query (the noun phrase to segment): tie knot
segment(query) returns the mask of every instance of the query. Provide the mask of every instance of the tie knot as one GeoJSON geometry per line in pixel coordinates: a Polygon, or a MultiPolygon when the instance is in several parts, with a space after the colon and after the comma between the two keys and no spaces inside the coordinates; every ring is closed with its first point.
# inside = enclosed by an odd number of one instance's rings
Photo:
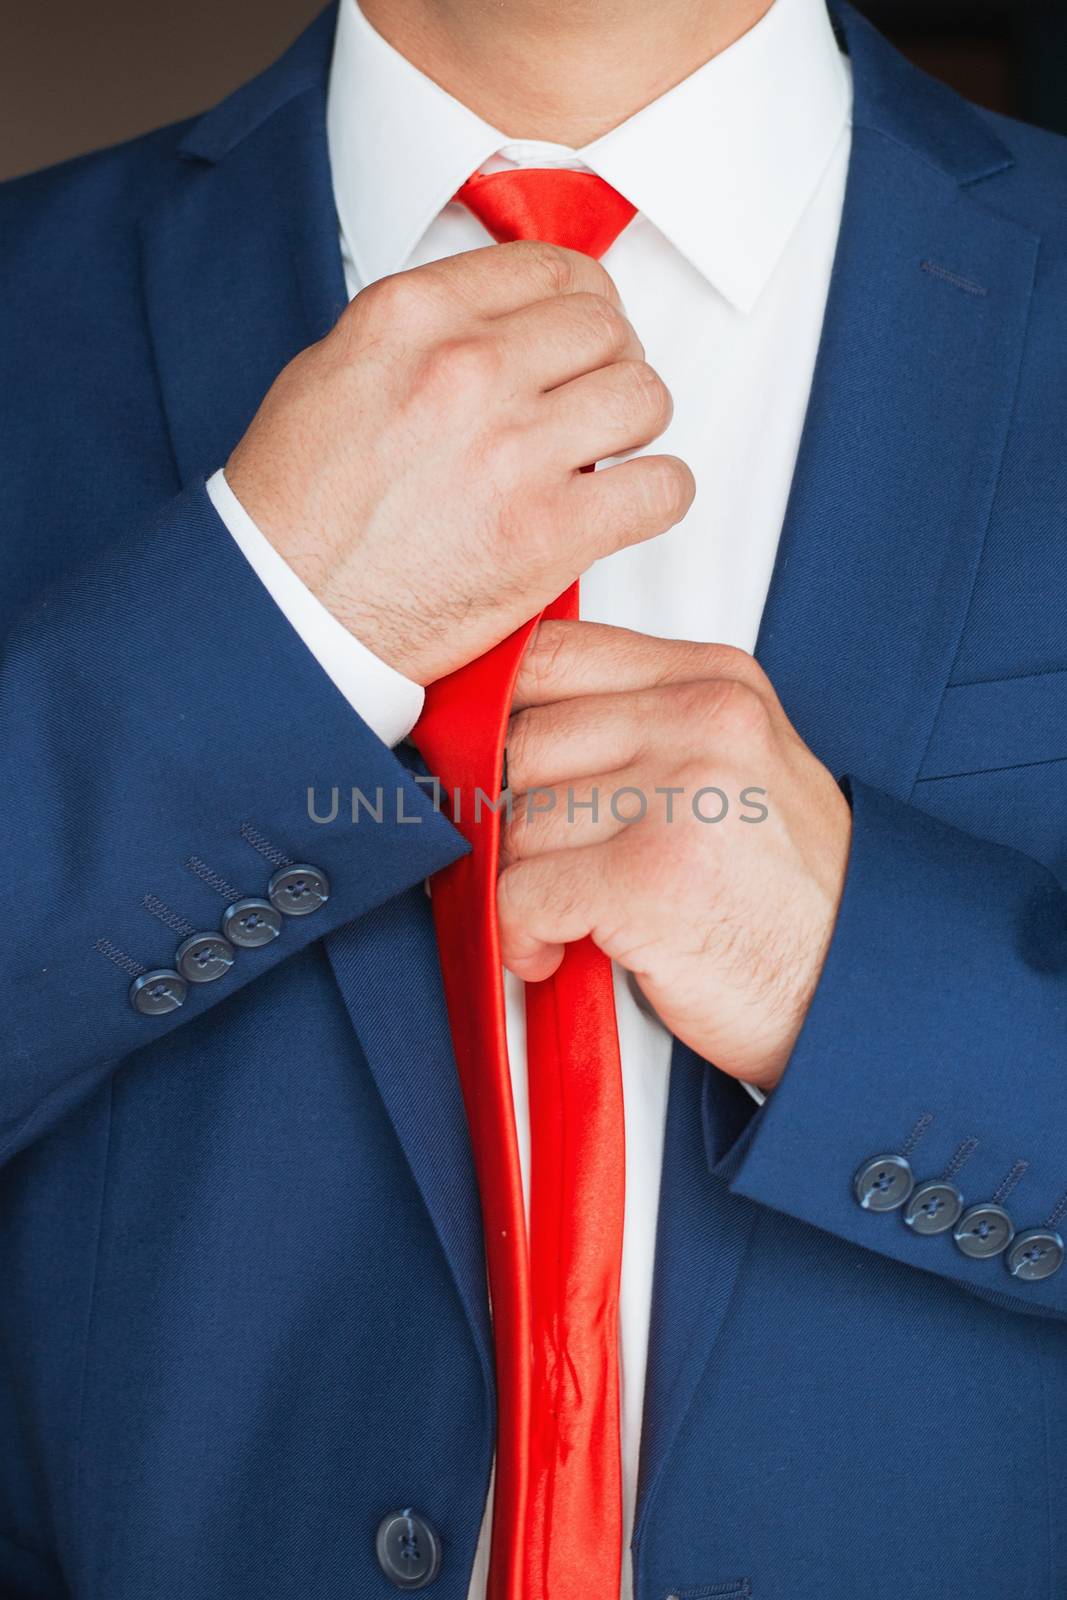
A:
{"type": "Polygon", "coordinates": [[[534,239],[583,252],[599,260],[634,216],[637,209],[608,183],[593,173],[553,168],[516,168],[488,174],[476,174],[459,189],[455,198],[469,208],[498,243],[534,239]]]}

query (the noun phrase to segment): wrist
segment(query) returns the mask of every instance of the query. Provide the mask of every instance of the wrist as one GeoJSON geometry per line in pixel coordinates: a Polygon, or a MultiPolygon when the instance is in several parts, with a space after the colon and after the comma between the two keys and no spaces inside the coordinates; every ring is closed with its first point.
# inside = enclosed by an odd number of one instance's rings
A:
{"type": "Polygon", "coordinates": [[[297,500],[250,468],[239,446],[224,469],[225,482],[247,516],[299,581],[348,633],[394,672],[423,687],[435,677],[433,653],[423,641],[426,628],[397,604],[395,598],[377,592],[376,577],[369,565],[361,571],[357,551],[332,549],[322,537],[309,537],[308,531],[343,525],[344,519],[312,489],[297,500]]]}
{"type": "Polygon", "coordinates": [[[350,562],[344,568],[323,573],[315,595],[346,630],[359,640],[392,670],[424,688],[444,671],[437,664],[440,653],[425,635],[425,627],[393,599],[375,596],[370,574],[352,570],[350,562]]]}

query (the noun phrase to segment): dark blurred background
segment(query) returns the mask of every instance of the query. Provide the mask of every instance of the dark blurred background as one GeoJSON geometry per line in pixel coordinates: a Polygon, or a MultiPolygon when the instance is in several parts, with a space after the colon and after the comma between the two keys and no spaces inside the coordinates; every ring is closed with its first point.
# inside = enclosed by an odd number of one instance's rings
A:
{"type": "MultiPolygon", "coordinates": [[[[206,107],[271,61],[320,8],[323,0],[143,0],[52,0],[16,6],[9,0],[0,29],[0,178],[23,172],[171,121],[206,107]]],[[[912,59],[981,103],[1067,134],[1067,0],[859,0],[859,5],[912,59]]]]}

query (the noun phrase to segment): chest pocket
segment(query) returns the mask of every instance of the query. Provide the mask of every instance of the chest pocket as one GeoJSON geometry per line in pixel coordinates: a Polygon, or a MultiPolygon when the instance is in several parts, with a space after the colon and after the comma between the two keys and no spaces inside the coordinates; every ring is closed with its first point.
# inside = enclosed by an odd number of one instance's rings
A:
{"type": "Polygon", "coordinates": [[[969,832],[1022,851],[1040,861],[1067,882],[1067,672],[1062,671],[955,686],[947,689],[912,797],[915,804],[969,832]]]}
{"type": "Polygon", "coordinates": [[[954,686],[947,690],[920,774],[919,781],[1067,759],[1067,670],[1050,673],[954,686]]]}

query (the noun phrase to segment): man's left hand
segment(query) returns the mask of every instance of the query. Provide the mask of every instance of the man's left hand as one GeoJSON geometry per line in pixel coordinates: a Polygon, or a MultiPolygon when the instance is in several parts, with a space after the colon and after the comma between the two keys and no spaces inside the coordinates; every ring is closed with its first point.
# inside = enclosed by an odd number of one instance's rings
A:
{"type": "Polygon", "coordinates": [[[558,967],[565,945],[586,935],[633,976],[668,1029],[719,1068],[768,1092],[782,1076],[821,973],[842,892],[850,843],[851,811],[835,780],[793,730],[767,677],[751,656],[734,648],[665,640],[585,622],[544,622],[536,632],[521,668],[507,744],[511,816],[504,828],[498,897],[503,956],[507,967],[526,982],[544,979],[558,967]]]}

